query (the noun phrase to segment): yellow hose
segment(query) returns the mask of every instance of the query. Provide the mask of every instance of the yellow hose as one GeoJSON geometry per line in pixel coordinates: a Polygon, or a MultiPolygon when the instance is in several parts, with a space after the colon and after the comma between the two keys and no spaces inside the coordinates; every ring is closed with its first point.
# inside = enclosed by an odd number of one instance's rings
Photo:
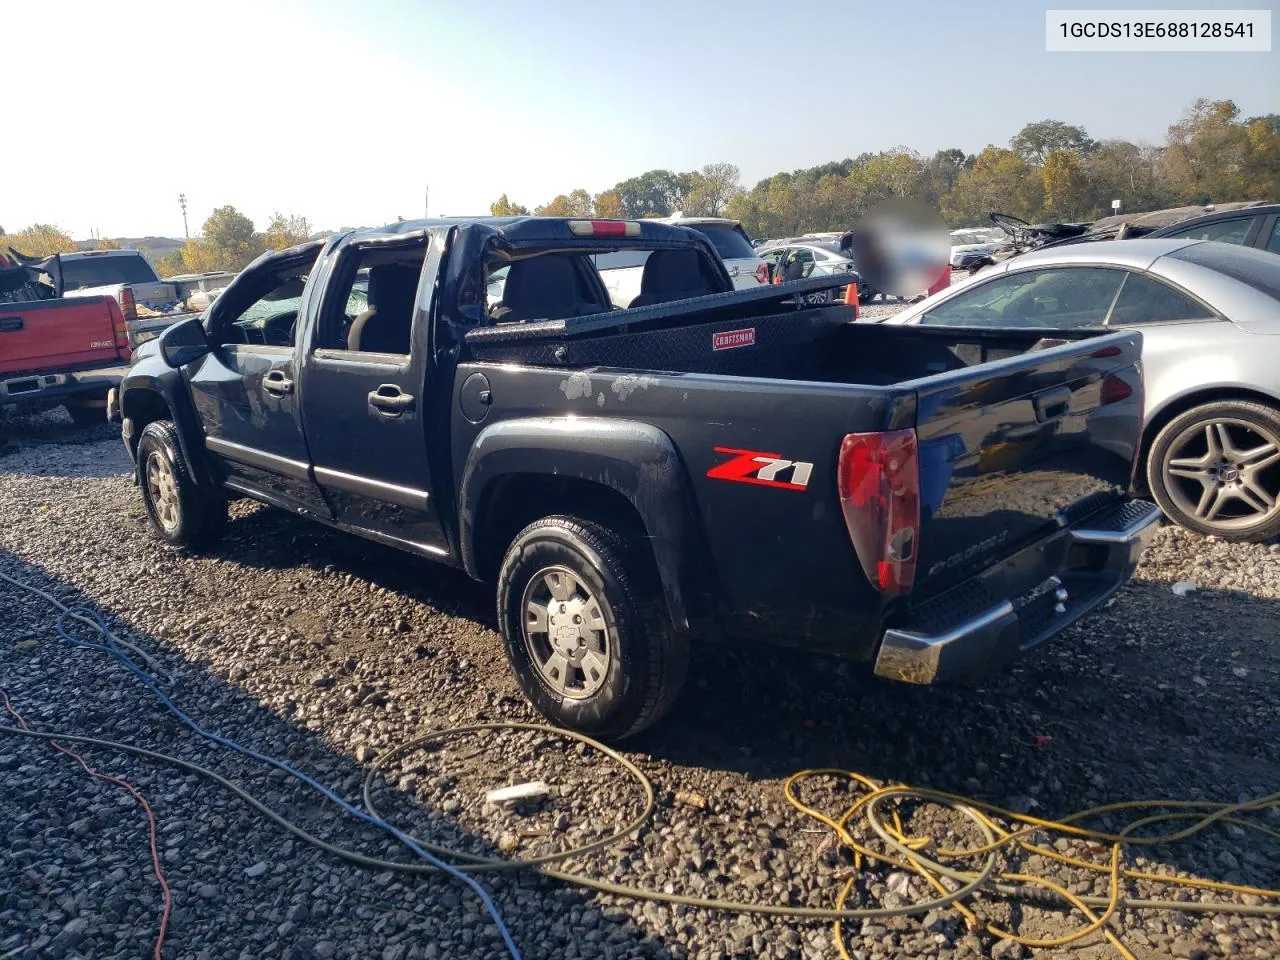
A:
{"type": "MultiPolygon", "coordinates": [[[[1008,896],[1026,895],[1029,887],[1045,888],[1080,912],[1088,922],[1065,936],[1036,939],[979,919],[972,907],[958,900],[952,904],[971,930],[984,929],[993,936],[1035,948],[1063,947],[1099,931],[1125,960],[1137,960],[1120,939],[1105,925],[1124,908],[1233,912],[1280,917],[1280,904],[1265,905],[1185,903],[1174,900],[1134,900],[1123,897],[1122,882],[1136,880],[1280,900],[1280,891],[1194,878],[1169,877],[1125,868],[1122,862],[1126,846],[1169,844],[1192,837],[1213,824],[1229,824],[1280,840],[1280,832],[1235,814],[1259,812],[1280,807],[1280,793],[1239,804],[1158,800],[1128,801],[1093,807],[1056,820],[1035,817],[942,791],[902,786],[882,786],[862,774],[838,769],[816,769],[797,772],[784,783],[784,796],[799,812],[833,830],[840,842],[852,851],[857,870],[869,858],[915,872],[941,894],[951,892],[942,879],[965,882],[978,877],[974,872],[945,866],[941,861],[1020,852],[1035,854],[1075,867],[1109,875],[1109,892],[1098,914],[1091,907],[1099,898],[1076,896],[1048,878],[1001,869],[992,874],[994,890],[1008,896]],[[962,850],[935,849],[931,836],[909,836],[902,823],[900,806],[904,801],[937,805],[963,812],[982,823],[996,839],[962,850]],[[796,784],[813,777],[845,778],[866,791],[836,819],[816,810],[797,797],[796,784]],[[1107,864],[1086,861],[1022,839],[1039,830],[1110,845],[1107,864]],[[1166,811],[1135,819],[1116,834],[1080,827],[1077,823],[1106,813],[1157,808],[1166,811]],[[884,842],[884,849],[875,850],[854,838],[848,824],[861,813],[862,822],[884,842]],[[1160,836],[1133,836],[1137,829],[1172,820],[1193,820],[1192,826],[1160,836]],[[889,801],[894,802],[886,823],[880,809],[889,801]],[[1009,830],[992,818],[997,816],[1019,826],[1009,830]]],[[[839,920],[832,927],[840,957],[850,960],[839,920]]],[[[844,884],[836,900],[842,910],[855,883],[852,878],[844,884]]]]}

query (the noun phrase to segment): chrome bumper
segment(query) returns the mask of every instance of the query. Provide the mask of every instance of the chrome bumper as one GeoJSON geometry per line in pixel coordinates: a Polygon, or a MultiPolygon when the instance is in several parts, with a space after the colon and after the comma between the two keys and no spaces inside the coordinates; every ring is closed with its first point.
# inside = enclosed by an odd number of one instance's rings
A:
{"type": "Polygon", "coordinates": [[[1031,548],[1038,557],[1060,557],[1059,570],[1041,570],[1049,575],[1024,593],[973,609],[973,602],[950,603],[963,612],[938,624],[935,617],[924,630],[910,625],[885,631],[873,670],[881,677],[919,684],[959,679],[1005,663],[1063,629],[1099,605],[1132,576],[1144,550],[1158,530],[1160,511],[1152,504],[1133,499],[1062,530],[1048,542],[1031,548]]]}

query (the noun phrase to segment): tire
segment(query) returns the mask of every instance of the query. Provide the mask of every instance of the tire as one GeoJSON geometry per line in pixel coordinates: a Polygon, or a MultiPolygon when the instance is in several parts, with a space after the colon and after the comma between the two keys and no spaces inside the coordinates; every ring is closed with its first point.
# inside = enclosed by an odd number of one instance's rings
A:
{"type": "Polygon", "coordinates": [[[628,546],[621,537],[597,524],[569,516],[551,516],[529,525],[514,539],[502,563],[497,586],[498,618],[508,661],[526,697],[551,723],[599,738],[621,738],[638,732],[661,718],[674,703],[686,676],[689,653],[688,640],[670,628],[651,556],[628,546]],[[545,610],[541,624],[530,622],[530,608],[545,610]]]}
{"type": "Polygon", "coordinates": [[[1280,535],[1280,411],[1248,400],[1207,402],[1174,418],[1156,435],[1147,460],[1147,482],[1155,501],[1172,521],[1201,535],[1214,535],[1229,541],[1256,542],[1280,535]]]}
{"type": "Polygon", "coordinates": [[[227,500],[219,493],[208,492],[195,484],[180,453],[175,428],[171,421],[161,420],[147,424],[139,439],[136,462],[137,475],[145,510],[156,534],[171,545],[196,550],[210,546],[221,536],[227,522],[227,500]]]}
{"type": "Polygon", "coordinates": [[[66,409],[76,427],[91,427],[101,425],[106,423],[105,407],[83,406],[67,406],[66,409]]]}

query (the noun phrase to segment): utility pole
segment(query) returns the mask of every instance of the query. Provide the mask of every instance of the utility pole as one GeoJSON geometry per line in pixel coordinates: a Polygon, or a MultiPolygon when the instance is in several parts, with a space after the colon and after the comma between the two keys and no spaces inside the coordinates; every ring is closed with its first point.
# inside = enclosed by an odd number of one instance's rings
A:
{"type": "Polygon", "coordinates": [[[185,193],[180,193],[178,196],[179,203],[182,211],[184,226],[184,238],[190,240],[187,217],[187,203],[185,193]]]}
{"type": "Polygon", "coordinates": [[[429,218],[429,186],[424,188],[424,218],[429,218]]]}

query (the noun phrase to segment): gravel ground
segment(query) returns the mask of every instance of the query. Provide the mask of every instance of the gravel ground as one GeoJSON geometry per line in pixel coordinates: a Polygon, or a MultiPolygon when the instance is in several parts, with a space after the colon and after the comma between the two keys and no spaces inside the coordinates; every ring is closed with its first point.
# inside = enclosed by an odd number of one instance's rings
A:
{"type": "MultiPolygon", "coordinates": [[[[696,650],[689,685],[669,720],[625,746],[658,789],[658,813],[640,837],[570,867],[629,884],[763,902],[830,905],[850,864],[825,833],[785,804],[781,782],[800,768],[852,768],[874,778],[944,789],[1051,817],[1104,802],[1155,797],[1236,801],[1280,790],[1280,649],[1275,642],[1280,548],[1207,541],[1165,528],[1133,583],[1106,607],[1010,671],[972,687],[913,688],[876,681],[864,667],[757,648],[696,650]],[[1180,580],[1199,585],[1184,598],[1170,590],[1180,580]]],[[[153,652],[177,678],[172,696],[206,727],[294,763],[356,802],[365,768],[383,751],[440,726],[533,719],[502,659],[488,590],[453,572],[246,502],[235,504],[228,538],[212,556],[190,557],[165,549],[149,534],[121,445],[110,427],[75,430],[60,412],[20,421],[0,458],[0,571],[106,611],[122,636],[153,652]]],[[[107,750],[84,748],[98,769],[130,779],[148,798],[160,823],[159,851],[175,902],[165,958],[501,958],[498,934],[473,896],[445,879],[358,868],[302,842],[196,776],[107,750]]],[[[118,787],[97,783],[43,742],[0,736],[0,957],[150,957],[161,907],[141,811],[118,787]]],[[[375,795],[382,812],[432,842],[524,857],[609,834],[639,809],[640,793],[606,758],[553,737],[506,734],[463,736],[394,763],[375,795]],[[508,809],[482,803],[485,789],[536,778],[551,784],[550,797],[508,809]]],[[[58,641],[46,606],[0,582],[0,685],[33,726],[131,741],[210,766],[328,841],[374,856],[409,860],[387,837],[336,812],[301,785],[195,737],[107,658],[58,641]]],[[[783,958],[836,956],[828,927],[617,900],[530,877],[487,879],[527,958],[783,958]]],[[[1280,922],[1235,916],[1128,912],[1111,925],[1138,957],[1280,957],[1280,922]]],[[[1280,887],[1280,845],[1231,827],[1136,855],[1138,868],[1280,887]]],[[[1022,947],[966,933],[956,914],[846,924],[847,944],[857,957],[1023,957],[1022,947]]],[[[1038,936],[1062,935],[1080,923],[1069,914],[984,901],[980,911],[1038,936]]],[[[873,871],[865,876],[867,898],[925,897],[917,882],[873,871]]],[[[1114,955],[1097,935],[1071,948],[1037,950],[1036,956],[1086,958],[1114,955]]],[[[1028,865],[1076,890],[1101,892],[1101,884],[1064,867],[1028,865]]],[[[804,794],[832,812],[849,802],[834,782],[817,781],[804,794]]]]}

